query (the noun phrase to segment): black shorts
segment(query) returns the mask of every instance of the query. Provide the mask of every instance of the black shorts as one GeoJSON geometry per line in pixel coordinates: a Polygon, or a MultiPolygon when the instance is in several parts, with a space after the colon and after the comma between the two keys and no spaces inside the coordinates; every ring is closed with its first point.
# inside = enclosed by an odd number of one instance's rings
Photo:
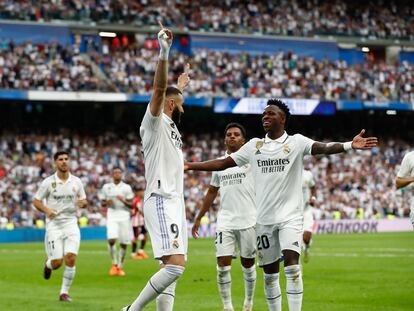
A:
{"type": "Polygon", "coordinates": [[[134,237],[137,238],[138,238],[140,234],[141,234],[145,235],[147,232],[147,228],[146,230],[145,226],[134,226],[133,229],[134,237]]]}

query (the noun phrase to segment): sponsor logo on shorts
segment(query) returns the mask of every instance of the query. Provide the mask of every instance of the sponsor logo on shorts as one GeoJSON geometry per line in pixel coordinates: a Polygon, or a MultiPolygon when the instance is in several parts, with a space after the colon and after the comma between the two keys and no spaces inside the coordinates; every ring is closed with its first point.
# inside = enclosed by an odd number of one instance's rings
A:
{"type": "Polygon", "coordinates": [[[263,253],[259,251],[258,254],[259,259],[261,259],[262,260],[264,256],[263,253]]]}
{"type": "Polygon", "coordinates": [[[299,244],[296,240],[293,244],[292,242],[292,245],[299,247],[299,244]]]}
{"type": "Polygon", "coordinates": [[[174,240],[173,243],[172,242],[174,248],[177,249],[179,248],[179,244],[177,240],[174,240]]]}

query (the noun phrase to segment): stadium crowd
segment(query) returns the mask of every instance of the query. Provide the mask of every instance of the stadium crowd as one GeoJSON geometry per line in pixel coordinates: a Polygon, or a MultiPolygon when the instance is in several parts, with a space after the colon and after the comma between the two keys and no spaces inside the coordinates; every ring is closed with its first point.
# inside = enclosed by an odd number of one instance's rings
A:
{"type": "Polygon", "coordinates": [[[123,0],[90,0],[86,1],[72,0],[39,1],[27,0],[15,1],[7,0],[0,3],[0,18],[5,19],[40,21],[67,20],[83,22],[113,23],[132,24],[140,26],[157,24],[157,20],[161,18],[166,26],[190,30],[220,32],[270,34],[301,36],[327,35],[360,36],[374,38],[396,38],[412,40],[414,35],[414,20],[413,8],[409,1],[375,1],[363,2],[359,1],[295,0],[290,1],[284,0],[273,1],[207,0],[196,1],[184,0],[139,0],[135,1],[123,0]]]}
{"type": "MultiPolygon", "coordinates": [[[[220,51],[202,49],[196,50],[192,58],[176,51],[171,60],[172,75],[170,83],[174,83],[188,61],[192,66],[192,82],[188,89],[188,94],[196,96],[237,97],[275,97],[308,98],[332,100],[392,100],[406,102],[414,102],[414,67],[405,61],[400,64],[391,64],[377,63],[367,59],[364,64],[352,66],[341,60],[333,61],[326,60],[318,61],[310,57],[300,56],[292,52],[279,52],[269,55],[232,54],[220,51]]],[[[150,94],[158,52],[156,48],[149,48],[135,42],[128,45],[108,49],[107,53],[99,53],[94,50],[85,55],[79,53],[79,49],[75,47],[63,47],[56,43],[34,45],[30,42],[16,46],[12,41],[0,42],[0,87],[4,89],[24,89],[74,91],[117,91],[129,93],[150,94]]]]}
{"type": "MultiPolygon", "coordinates": [[[[116,166],[121,167],[125,173],[125,181],[137,189],[145,186],[139,139],[137,134],[133,132],[120,136],[111,131],[97,136],[86,136],[63,131],[58,135],[17,135],[13,133],[5,133],[0,136],[0,229],[11,223],[16,227],[35,226],[39,219],[44,220],[44,215],[36,211],[31,204],[34,193],[43,178],[53,173],[51,156],[59,149],[67,149],[71,154],[71,172],[80,177],[84,184],[89,204],[87,209],[79,211],[79,215],[87,218],[89,225],[105,225],[105,210],[101,205],[100,190],[103,184],[111,180],[111,169],[116,166]]],[[[409,190],[395,191],[394,180],[403,155],[409,148],[408,144],[402,141],[387,140],[371,151],[355,152],[320,158],[305,158],[305,165],[312,171],[316,181],[317,193],[317,204],[313,211],[317,219],[333,219],[338,212],[341,218],[378,218],[407,216],[409,211],[409,190]]],[[[184,135],[184,150],[185,158],[190,161],[206,160],[218,157],[224,153],[221,136],[212,134],[196,135],[184,135]]],[[[210,181],[210,173],[202,172],[190,172],[185,175],[185,193],[187,217],[192,222],[201,203],[210,181]]],[[[214,223],[218,207],[218,199],[208,217],[214,223]]]]}

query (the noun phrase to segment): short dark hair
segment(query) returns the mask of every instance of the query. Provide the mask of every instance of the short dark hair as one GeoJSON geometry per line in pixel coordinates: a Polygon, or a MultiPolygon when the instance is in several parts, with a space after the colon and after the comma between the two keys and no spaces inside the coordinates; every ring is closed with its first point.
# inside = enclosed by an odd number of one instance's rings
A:
{"type": "Polygon", "coordinates": [[[122,172],[123,172],[122,168],[118,166],[116,166],[112,168],[112,171],[119,170],[122,172]]]}
{"type": "Polygon", "coordinates": [[[244,127],[240,124],[236,122],[232,122],[232,123],[227,124],[226,129],[225,127],[224,135],[226,135],[228,130],[228,129],[233,128],[239,128],[242,134],[244,139],[246,139],[246,131],[244,127]]]}
{"type": "Polygon", "coordinates": [[[69,153],[66,151],[60,150],[62,151],[57,151],[54,155],[53,157],[55,162],[59,157],[59,156],[63,155],[67,155],[69,158],[69,153]]]}
{"type": "Polygon", "coordinates": [[[284,112],[285,116],[285,127],[286,129],[290,116],[291,116],[289,108],[285,103],[280,100],[275,98],[272,98],[268,100],[267,105],[274,105],[284,112]]]}
{"type": "Polygon", "coordinates": [[[168,86],[166,90],[165,96],[167,97],[173,95],[182,95],[182,91],[177,88],[173,86],[168,86]]]}

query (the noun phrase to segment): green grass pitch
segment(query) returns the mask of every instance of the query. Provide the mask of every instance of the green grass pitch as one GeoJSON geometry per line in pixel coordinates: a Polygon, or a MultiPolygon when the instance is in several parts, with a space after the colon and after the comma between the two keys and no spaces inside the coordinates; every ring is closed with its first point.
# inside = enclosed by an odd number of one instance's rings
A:
{"type": "MultiPolygon", "coordinates": [[[[312,247],[312,256],[310,262],[303,265],[304,293],[303,311],[344,310],[414,310],[414,232],[408,233],[395,233],[315,236],[312,247]]],[[[150,276],[158,269],[158,263],[153,260],[133,260],[128,258],[125,265],[126,277],[108,277],[110,263],[105,241],[98,242],[82,242],[77,264],[77,273],[70,293],[75,301],[71,303],[60,303],[58,299],[63,268],[53,272],[52,277],[49,281],[42,280],[42,269],[45,256],[42,243],[11,244],[0,244],[0,311],[52,311],[56,310],[91,311],[119,310],[127,304],[133,301],[150,276]]],[[[188,267],[183,277],[178,283],[174,311],[222,310],[222,305],[217,293],[214,248],[214,243],[212,239],[190,240],[188,267]]],[[[233,303],[236,310],[241,310],[244,293],[242,272],[238,261],[233,263],[232,274],[233,303]]],[[[255,310],[267,310],[263,289],[263,277],[261,269],[258,269],[258,278],[255,296],[255,310]]],[[[284,293],[285,279],[282,272],[281,285],[284,293]]],[[[156,310],[153,302],[145,310],[156,310]]],[[[283,310],[287,310],[285,294],[283,300],[283,310]]]]}

